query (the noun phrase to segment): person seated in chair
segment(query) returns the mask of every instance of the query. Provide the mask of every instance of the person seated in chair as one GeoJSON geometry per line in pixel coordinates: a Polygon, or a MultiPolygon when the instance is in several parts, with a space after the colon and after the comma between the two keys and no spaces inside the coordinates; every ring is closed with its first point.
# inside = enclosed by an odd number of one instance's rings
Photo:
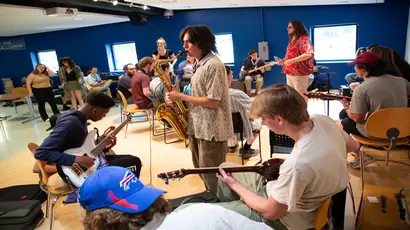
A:
{"type": "Polygon", "coordinates": [[[86,78],[86,86],[89,92],[95,91],[102,92],[106,93],[108,96],[112,97],[110,87],[112,80],[102,80],[100,77],[97,73],[97,68],[95,67],[91,67],[89,70],[89,74],[86,78]]]}
{"type": "MultiPolygon", "coordinates": [[[[167,91],[167,90],[164,84],[159,76],[154,76],[151,81],[149,87],[152,95],[150,96],[152,97],[160,100],[161,103],[164,103],[164,98],[167,91]]],[[[168,80],[170,82],[171,82],[170,75],[171,74],[170,70],[170,66],[168,63],[164,63],[160,65],[160,66],[164,74],[168,80]]]]}
{"type": "Polygon", "coordinates": [[[244,61],[242,66],[241,69],[241,76],[246,78],[245,79],[245,83],[246,91],[249,96],[251,95],[251,87],[252,81],[256,81],[256,93],[257,95],[260,91],[263,85],[263,74],[264,76],[265,69],[261,69],[255,72],[249,74],[246,72],[264,65],[266,64],[259,57],[258,59],[258,54],[255,50],[251,49],[248,53],[249,55],[244,61]]]}
{"type": "Polygon", "coordinates": [[[132,94],[132,89],[131,80],[137,70],[136,65],[130,63],[124,66],[124,72],[118,82],[118,86],[117,90],[121,92],[124,96],[127,102],[127,104],[133,104],[134,102],[134,100],[132,94]]]}
{"type": "MultiPolygon", "coordinates": [[[[243,149],[239,149],[239,154],[245,159],[258,155],[258,153],[253,149],[250,148],[255,139],[257,138],[262,127],[261,123],[259,119],[249,119],[248,112],[250,109],[252,101],[250,97],[241,90],[229,88],[229,93],[231,104],[231,109],[232,113],[239,112],[241,116],[243,123],[243,128],[244,132],[243,134],[243,138],[247,139],[243,149]]],[[[235,152],[237,147],[237,136],[235,135],[232,139],[228,141],[229,152],[235,152]]],[[[230,67],[225,66],[228,78],[227,82],[229,87],[232,83],[233,77],[230,67]]]]}
{"type": "MultiPolygon", "coordinates": [[[[359,135],[370,138],[366,133],[365,128],[367,118],[376,111],[387,108],[394,108],[407,107],[408,99],[407,99],[410,95],[410,84],[406,79],[388,74],[389,70],[386,63],[376,54],[372,52],[367,52],[354,59],[356,60],[348,64],[355,64],[355,70],[358,76],[366,80],[354,90],[352,95],[351,102],[343,101],[344,108],[339,115],[340,120],[336,122],[346,133],[350,134],[359,135]]],[[[356,169],[360,169],[360,159],[358,156],[355,161],[349,162],[350,167],[356,169]]],[[[364,165],[367,165],[375,161],[372,157],[364,153],[363,158],[364,165]]],[[[359,151],[355,151],[356,155],[359,156],[359,151]]]]}
{"type": "MultiPolygon", "coordinates": [[[[86,103],[77,110],[72,110],[67,113],[60,116],[57,120],[52,132],[44,141],[35,152],[35,159],[56,165],[60,176],[63,180],[67,182],[66,177],[61,170],[61,166],[71,166],[75,163],[87,168],[93,166],[95,159],[87,156],[77,156],[65,153],[66,150],[78,148],[83,145],[88,133],[87,124],[87,120],[98,121],[104,118],[111,108],[115,104],[112,98],[101,92],[91,92],[86,99],[86,103]]],[[[106,155],[103,153],[99,155],[101,166],[110,165],[116,165],[130,168],[135,175],[139,178],[141,169],[141,162],[139,158],[131,155],[106,155]]],[[[58,186],[66,186],[59,181],[61,181],[58,177],[53,179],[58,186]]],[[[110,148],[115,145],[116,140],[115,136],[111,138],[111,144],[107,147],[110,148]]]]}
{"type": "MultiPolygon", "coordinates": [[[[347,82],[349,86],[349,87],[354,88],[359,84],[363,82],[363,79],[356,75],[358,74],[355,73],[348,73],[345,77],[345,79],[347,82]],[[359,83],[357,84],[350,85],[353,83],[359,83]]],[[[367,52],[365,47],[360,47],[356,52],[356,57],[357,57],[367,52]]]]}
{"type": "MultiPolygon", "coordinates": [[[[326,200],[335,194],[344,190],[348,185],[350,178],[346,165],[346,159],[347,153],[358,149],[359,145],[354,139],[340,129],[331,118],[321,115],[314,115],[310,117],[307,108],[307,103],[300,93],[290,86],[282,84],[276,84],[262,90],[260,94],[255,97],[251,107],[251,114],[255,117],[261,117],[263,124],[277,134],[284,134],[295,140],[295,145],[289,156],[280,166],[278,179],[264,184],[261,176],[256,173],[243,173],[227,174],[222,168],[220,171],[217,195],[221,202],[216,204],[239,213],[255,221],[263,222],[276,230],[285,229],[314,229],[314,222],[318,210],[326,200]]],[[[232,166],[232,163],[223,163],[220,167],[232,166]]]]}
{"type": "Polygon", "coordinates": [[[149,109],[153,107],[152,101],[149,99],[152,95],[149,87],[150,85],[150,81],[149,77],[146,73],[152,72],[155,64],[155,59],[149,57],[145,57],[140,60],[138,64],[140,69],[134,75],[131,80],[132,92],[134,103],[139,109],[149,109]]]}
{"type": "Polygon", "coordinates": [[[87,211],[83,223],[85,230],[135,229],[150,230],[156,229],[161,230],[175,229],[182,230],[213,230],[217,229],[234,230],[246,230],[251,229],[266,230],[271,229],[264,224],[253,221],[230,210],[225,209],[216,205],[201,203],[193,204],[182,209],[171,212],[171,206],[163,196],[166,191],[146,186],[128,170],[124,168],[112,166],[108,166],[99,170],[93,174],[84,182],[79,191],[79,203],[87,211]]]}

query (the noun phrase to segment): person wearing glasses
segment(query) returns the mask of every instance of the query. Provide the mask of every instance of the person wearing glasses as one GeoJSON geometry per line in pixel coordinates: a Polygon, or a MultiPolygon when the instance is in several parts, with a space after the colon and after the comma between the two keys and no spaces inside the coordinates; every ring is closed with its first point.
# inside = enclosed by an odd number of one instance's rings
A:
{"type": "Polygon", "coordinates": [[[289,42],[287,48],[285,58],[279,60],[279,64],[283,66],[283,71],[286,75],[287,84],[295,89],[305,98],[306,102],[308,98],[303,94],[307,92],[309,75],[313,74],[314,68],[314,53],[313,46],[311,43],[308,32],[304,24],[300,21],[290,21],[287,28],[289,38],[289,42]]]}

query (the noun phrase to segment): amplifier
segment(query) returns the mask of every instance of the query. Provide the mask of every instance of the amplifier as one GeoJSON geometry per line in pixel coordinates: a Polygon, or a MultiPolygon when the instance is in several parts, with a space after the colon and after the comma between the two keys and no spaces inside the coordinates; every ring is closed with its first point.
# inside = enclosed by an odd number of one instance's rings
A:
{"type": "Polygon", "coordinates": [[[345,85],[341,85],[340,92],[341,96],[344,96],[351,97],[353,92],[350,88],[351,87],[349,87],[345,85]]]}

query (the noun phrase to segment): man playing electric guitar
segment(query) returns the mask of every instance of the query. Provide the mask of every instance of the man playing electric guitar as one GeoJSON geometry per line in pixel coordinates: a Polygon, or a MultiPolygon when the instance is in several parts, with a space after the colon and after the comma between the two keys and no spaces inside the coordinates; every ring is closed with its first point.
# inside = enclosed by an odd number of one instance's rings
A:
{"type": "MultiPolygon", "coordinates": [[[[91,92],[86,99],[86,103],[77,110],[72,110],[67,113],[60,116],[57,121],[52,132],[44,141],[35,153],[35,158],[57,166],[58,172],[61,178],[66,181],[66,178],[62,171],[60,166],[71,166],[75,163],[87,168],[93,166],[95,159],[87,156],[76,156],[65,153],[66,150],[78,148],[82,146],[88,134],[87,124],[87,120],[98,121],[104,118],[111,108],[115,104],[112,98],[100,92],[91,92]]],[[[140,176],[141,166],[141,162],[139,158],[131,155],[108,155],[100,154],[100,160],[102,160],[102,165],[111,165],[129,168],[138,178],[140,176]]],[[[56,175],[49,178],[50,180],[60,184],[58,180],[62,181],[56,175]],[[51,179],[56,176],[58,178],[51,179]]],[[[112,136],[111,144],[107,147],[110,148],[114,146],[116,142],[116,138],[112,136]]]]}
{"type": "Polygon", "coordinates": [[[250,73],[247,72],[251,70],[265,65],[265,63],[259,58],[258,57],[258,53],[254,50],[252,49],[248,52],[249,56],[244,60],[243,65],[241,68],[241,78],[245,77],[245,83],[246,91],[249,96],[251,96],[251,87],[252,81],[256,81],[256,94],[258,94],[263,85],[263,78],[265,70],[264,68],[261,69],[257,71],[250,73]]]}

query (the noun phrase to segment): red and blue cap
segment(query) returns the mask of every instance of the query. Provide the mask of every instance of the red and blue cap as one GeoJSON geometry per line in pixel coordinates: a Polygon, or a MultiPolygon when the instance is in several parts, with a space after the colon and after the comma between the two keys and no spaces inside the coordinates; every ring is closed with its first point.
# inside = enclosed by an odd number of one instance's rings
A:
{"type": "Polygon", "coordinates": [[[128,169],[116,166],[108,166],[100,169],[90,175],[79,189],[79,201],[82,207],[88,211],[94,210],[107,207],[113,209],[126,213],[135,214],[143,212],[151,206],[165,191],[146,186],[128,169]]]}

